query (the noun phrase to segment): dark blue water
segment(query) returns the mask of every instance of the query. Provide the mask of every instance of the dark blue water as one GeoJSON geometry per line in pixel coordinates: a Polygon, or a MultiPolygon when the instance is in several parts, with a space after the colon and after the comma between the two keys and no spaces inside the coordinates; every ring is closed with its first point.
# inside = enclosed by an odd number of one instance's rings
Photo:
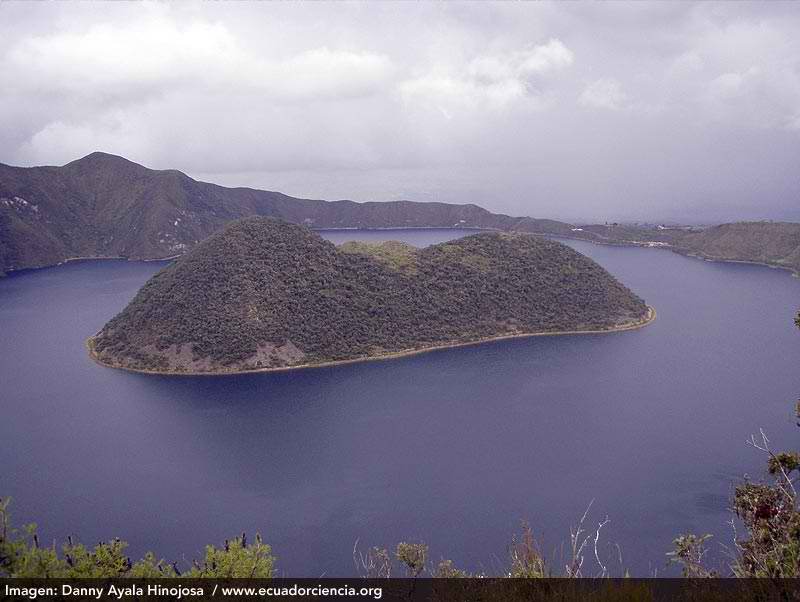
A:
{"type": "MultiPolygon", "coordinates": [[[[606,247],[570,242],[606,267],[659,310],[657,321],[643,330],[614,334],[522,339],[441,351],[402,359],[285,373],[205,378],[145,376],[102,368],[87,358],[83,342],[123,306],[160,264],[115,261],[83,262],[21,274],[0,281],[0,495],[14,496],[17,522],[38,521],[45,541],[72,533],[89,542],[116,536],[129,540],[133,556],[151,548],[171,560],[200,555],[203,545],[245,531],[260,531],[274,547],[281,571],[292,576],[353,574],[352,546],[394,546],[398,541],[422,540],[431,545],[432,558],[451,557],[464,568],[494,570],[503,562],[510,537],[528,519],[550,559],[558,560],[570,528],[594,498],[589,523],[609,517],[600,551],[607,556],[620,544],[624,565],[638,575],[661,574],[672,537],[684,530],[712,532],[717,548],[732,541],[726,509],[733,484],[743,473],[760,474],[764,458],[744,444],[747,436],[763,426],[777,447],[797,444],[791,404],[800,392],[800,334],[791,322],[800,302],[800,281],[785,272],[756,266],[702,262],[655,249],[606,247]]],[[[375,234],[351,231],[326,236],[393,238],[424,245],[454,235],[449,231],[394,231],[375,234]]]]}
{"type": "Polygon", "coordinates": [[[462,236],[474,234],[482,231],[478,229],[455,229],[428,228],[424,229],[374,229],[370,230],[338,229],[317,230],[323,237],[337,244],[352,240],[357,240],[371,242],[378,242],[388,240],[402,240],[419,247],[427,246],[462,236]]]}

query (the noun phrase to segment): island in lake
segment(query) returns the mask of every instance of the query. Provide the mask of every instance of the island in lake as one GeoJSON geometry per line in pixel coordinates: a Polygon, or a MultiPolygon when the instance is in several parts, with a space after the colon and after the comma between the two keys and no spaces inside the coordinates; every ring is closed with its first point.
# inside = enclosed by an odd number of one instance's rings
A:
{"type": "Polygon", "coordinates": [[[303,367],[388,357],[505,337],[584,332],[603,332],[640,327],[654,318],[654,311],[595,262],[560,242],[525,234],[486,232],[420,249],[401,243],[346,243],[339,248],[305,227],[271,218],[252,217],[231,223],[149,279],[128,306],[88,342],[92,357],[106,366],[156,373],[215,374],[303,367]]]}

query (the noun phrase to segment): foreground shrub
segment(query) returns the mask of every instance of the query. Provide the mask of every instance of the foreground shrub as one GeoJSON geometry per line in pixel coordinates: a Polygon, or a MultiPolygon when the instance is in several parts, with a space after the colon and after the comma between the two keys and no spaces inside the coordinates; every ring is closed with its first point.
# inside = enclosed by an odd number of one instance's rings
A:
{"type": "Polygon", "coordinates": [[[89,578],[109,578],[128,577],[145,578],[168,577],[253,577],[268,578],[273,576],[275,559],[271,552],[270,546],[263,543],[258,534],[254,543],[248,543],[245,534],[225,542],[221,548],[210,545],[206,547],[205,556],[202,562],[194,561],[189,569],[182,573],[175,563],[167,563],[150,552],[134,563],[125,553],[128,543],[118,539],[100,543],[93,548],[88,548],[80,543],[75,543],[71,537],[59,548],[55,542],[46,547],[41,546],[34,523],[20,530],[12,528],[8,509],[9,498],[0,499],[0,577],[89,578]]]}

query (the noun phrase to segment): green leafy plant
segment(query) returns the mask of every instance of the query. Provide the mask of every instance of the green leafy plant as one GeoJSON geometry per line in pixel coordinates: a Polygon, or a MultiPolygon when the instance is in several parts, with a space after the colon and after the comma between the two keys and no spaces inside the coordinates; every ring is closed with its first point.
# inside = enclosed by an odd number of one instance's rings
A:
{"type": "Polygon", "coordinates": [[[94,548],[88,548],[69,537],[59,550],[55,542],[46,547],[41,545],[37,533],[36,525],[32,524],[20,530],[12,527],[9,512],[9,498],[0,499],[0,577],[91,578],[135,577],[142,578],[167,577],[253,577],[268,578],[273,576],[275,559],[269,546],[263,543],[260,536],[256,536],[254,543],[248,543],[245,535],[226,541],[221,549],[209,544],[202,562],[195,561],[183,575],[175,563],[167,563],[149,552],[137,562],[132,562],[125,552],[128,543],[118,539],[97,544],[94,548]]]}

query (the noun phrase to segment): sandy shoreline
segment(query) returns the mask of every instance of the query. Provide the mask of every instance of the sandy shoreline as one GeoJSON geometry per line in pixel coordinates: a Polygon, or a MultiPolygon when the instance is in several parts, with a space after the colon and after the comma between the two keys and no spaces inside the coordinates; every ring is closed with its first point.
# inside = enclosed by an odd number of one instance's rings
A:
{"type": "Polygon", "coordinates": [[[371,361],[388,360],[426,353],[444,349],[471,346],[502,340],[543,336],[605,334],[621,332],[643,328],[653,322],[657,316],[655,308],[649,305],[646,317],[642,320],[617,326],[612,328],[600,330],[583,330],[525,333],[494,336],[472,341],[451,343],[405,350],[374,356],[368,356],[350,359],[289,366],[243,370],[215,372],[168,372],[133,368],[106,363],[99,358],[95,352],[93,344],[94,337],[90,337],[86,341],[89,356],[98,364],[104,367],[145,374],[168,376],[230,376],[274,372],[282,372],[326,367],[371,361]]]}

